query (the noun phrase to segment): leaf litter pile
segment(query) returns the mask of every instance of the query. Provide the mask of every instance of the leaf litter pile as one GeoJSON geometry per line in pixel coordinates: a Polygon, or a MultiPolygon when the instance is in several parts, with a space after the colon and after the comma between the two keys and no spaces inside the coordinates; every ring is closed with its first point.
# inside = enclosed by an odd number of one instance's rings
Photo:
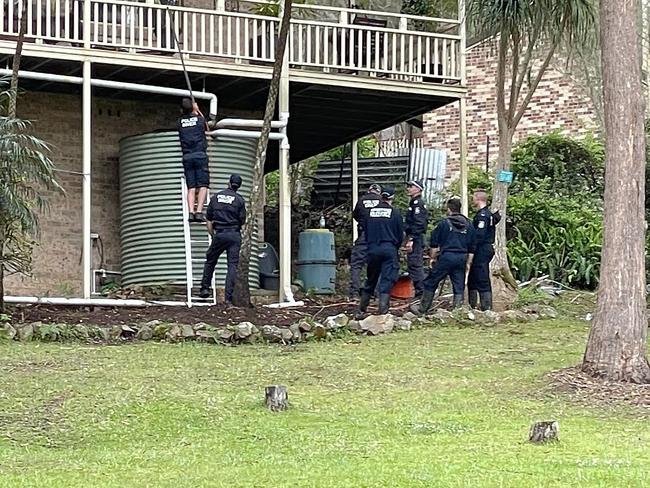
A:
{"type": "Polygon", "coordinates": [[[594,402],[605,403],[621,402],[643,407],[650,412],[650,384],[642,385],[616,382],[592,377],[581,371],[579,367],[563,368],[548,374],[552,381],[551,386],[557,391],[570,394],[579,401],[590,403],[594,402]]]}

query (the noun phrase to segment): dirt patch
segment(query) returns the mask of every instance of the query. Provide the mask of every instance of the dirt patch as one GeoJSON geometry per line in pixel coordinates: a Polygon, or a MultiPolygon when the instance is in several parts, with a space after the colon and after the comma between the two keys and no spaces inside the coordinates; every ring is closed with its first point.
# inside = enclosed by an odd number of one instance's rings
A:
{"type": "MultiPolygon", "coordinates": [[[[258,325],[269,325],[288,326],[306,317],[313,317],[321,320],[328,316],[344,313],[353,314],[357,307],[356,302],[347,302],[334,299],[326,299],[318,301],[307,300],[304,307],[287,309],[275,309],[259,306],[252,308],[239,308],[223,304],[207,307],[175,307],[155,306],[138,308],[120,307],[81,307],[42,305],[22,306],[13,311],[14,321],[27,323],[32,322],[103,325],[144,323],[153,320],[193,325],[203,322],[216,326],[223,326],[248,321],[258,325]]],[[[408,303],[395,301],[390,312],[399,315],[403,314],[408,308],[408,303]]],[[[372,304],[368,311],[374,312],[372,304]]]]}
{"type": "Polygon", "coordinates": [[[36,444],[48,448],[55,448],[70,447],[72,440],[67,437],[67,430],[65,426],[65,419],[63,412],[65,403],[73,394],[68,391],[63,391],[26,411],[9,413],[3,412],[0,416],[0,435],[16,446],[25,446],[36,444]]]}
{"type": "Polygon", "coordinates": [[[60,368],[61,362],[49,359],[48,360],[30,361],[10,362],[4,365],[0,370],[4,373],[30,373],[46,371],[51,371],[60,368]]]}
{"type": "Polygon", "coordinates": [[[642,407],[650,413],[650,385],[642,385],[614,382],[591,377],[576,367],[555,371],[549,374],[552,381],[551,386],[554,390],[563,393],[568,393],[579,401],[591,404],[595,402],[604,404],[625,403],[642,407]]]}

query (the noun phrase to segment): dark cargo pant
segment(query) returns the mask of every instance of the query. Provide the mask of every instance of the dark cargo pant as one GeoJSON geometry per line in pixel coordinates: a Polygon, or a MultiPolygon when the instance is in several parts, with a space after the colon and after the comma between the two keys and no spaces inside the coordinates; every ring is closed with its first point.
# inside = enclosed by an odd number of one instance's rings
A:
{"type": "Polygon", "coordinates": [[[423,236],[413,236],[413,245],[412,252],[407,255],[408,272],[414,286],[416,296],[421,295],[423,290],[424,271],[423,266],[424,239],[423,236]]]}
{"type": "Polygon", "coordinates": [[[483,245],[476,249],[468,277],[468,290],[475,290],[481,293],[490,292],[492,291],[489,265],[494,255],[494,250],[492,245],[483,245]]]}
{"type": "Polygon", "coordinates": [[[352,247],[350,259],[350,275],[349,296],[354,297],[358,296],[361,288],[361,272],[363,268],[367,263],[367,244],[364,232],[360,232],[358,237],[352,247]]]}
{"type": "Polygon", "coordinates": [[[365,290],[368,294],[372,294],[377,288],[380,295],[390,293],[399,276],[399,266],[398,251],[397,247],[389,243],[374,244],[368,251],[368,277],[366,281],[365,290]]]}
{"type": "Polygon", "coordinates": [[[227,272],[225,284],[225,302],[232,302],[235,282],[237,277],[236,272],[239,261],[239,257],[241,244],[241,236],[239,231],[235,230],[216,230],[212,239],[212,242],[206,254],[206,259],[201,286],[202,289],[210,289],[213,273],[219,258],[225,250],[227,253],[227,272]]]}
{"type": "Polygon", "coordinates": [[[443,279],[449,276],[451,281],[454,295],[464,295],[465,283],[465,274],[467,258],[467,254],[463,253],[445,253],[443,252],[438,259],[437,263],[432,268],[428,276],[423,283],[425,290],[435,292],[443,279]]]}

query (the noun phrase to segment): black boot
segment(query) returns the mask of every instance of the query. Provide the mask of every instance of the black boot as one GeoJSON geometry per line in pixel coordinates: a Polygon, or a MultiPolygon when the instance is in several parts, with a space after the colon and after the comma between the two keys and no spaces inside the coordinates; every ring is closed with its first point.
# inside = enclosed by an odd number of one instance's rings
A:
{"type": "Polygon", "coordinates": [[[472,309],[478,309],[479,298],[479,294],[477,290],[469,290],[468,293],[468,298],[469,304],[472,309]]]}
{"type": "Polygon", "coordinates": [[[480,295],[481,310],[485,311],[492,310],[492,292],[481,292],[480,295]]]}
{"type": "Polygon", "coordinates": [[[421,282],[414,283],[414,298],[416,299],[420,299],[423,293],[422,282],[420,281],[421,282]]]}
{"type": "Polygon", "coordinates": [[[367,291],[362,291],[360,297],[359,308],[354,317],[359,320],[362,319],[366,312],[370,302],[371,297],[370,293],[366,292],[367,291]]]}
{"type": "Polygon", "coordinates": [[[413,305],[410,310],[417,315],[422,315],[426,314],[429,310],[433,301],[434,293],[430,291],[425,290],[423,293],[419,304],[413,305]]]}
{"type": "Polygon", "coordinates": [[[453,297],[453,308],[458,308],[463,306],[464,300],[464,295],[462,294],[454,294],[453,297]]]}
{"type": "Polygon", "coordinates": [[[379,295],[379,314],[382,315],[387,314],[389,309],[390,303],[390,294],[384,293],[379,295]]]}

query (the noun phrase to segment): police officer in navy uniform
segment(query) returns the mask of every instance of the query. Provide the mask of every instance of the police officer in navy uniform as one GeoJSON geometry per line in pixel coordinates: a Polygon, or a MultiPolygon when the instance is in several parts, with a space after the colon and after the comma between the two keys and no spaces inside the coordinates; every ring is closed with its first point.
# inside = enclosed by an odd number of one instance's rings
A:
{"type": "Polygon", "coordinates": [[[225,303],[231,303],[232,301],[241,244],[241,236],[240,231],[246,220],[246,211],[244,198],[236,192],[242,185],[242,178],[236,174],[232,174],[229,180],[229,187],[213,195],[207,210],[208,231],[212,237],[212,242],[207,252],[199,297],[204,298],[209,297],[213,272],[220,256],[225,250],[227,254],[227,272],[225,286],[225,303]]]}
{"type": "Polygon", "coordinates": [[[416,298],[420,297],[423,291],[423,287],[422,283],[424,279],[423,259],[424,245],[424,235],[427,229],[428,213],[422,197],[422,192],[424,188],[422,180],[412,180],[407,183],[407,192],[411,198],[408,209],[405,221],[406,242],[405,247],[407,254],[408,272],[414,286],[416,298]]]}
{"type": "Polygon", "coordinates": [[[209,174],[209,164],[207,152],[208,144],[205,132],[207,127],[206,121],[199,109],[197,104],[187,97],[182,99],[182,116],[178,119],[177,127],[183,155],[182,160],[188,194],[188,221],[193,222],[202,222],[206,220],[203,209],[207,196],[210,181],[209,174]]]}
{"type": "Polygon", "coordinates": [[[391,206],[395,195],[393,187],[384,187],[381,194],[382,200],[378,205],[370,209],[366,223],[366,238],[368,247],[367,278],[365,286],[362,291],[360,300],[358,316],[362,316],[366,312],[373,292],[379,282],[379,314],[387,314],[390,303],[390,293],[399,275],[399,249],[403,242],[404,234],[402,217],[398,209],[391,206]]]}
{"type": "Polygon", "coordinates": [[[381,186],[378,184],[371,184],[367,193],[360,197],[353,211],[353,218],[358,222],[358,237],[353,246],[351,251],[350,262],[350,279],[349,294],[350,298],[356,298],[359,294],[361,283],[361,270],[366,265],[367,257],[367,248],[365,227],[369,212],[381,202],[381,186]]]}
{"type": "Polygon", "coordinates": [[[411,308],[416,313],[423,314],[427,312],[431,306],[435,292],[443,279],[449,275],[452,283],[454,307],[461,306],[464,300],[465,276],[471,264],[475,250],[475,232],[471,221],[461,214],[461,203],[459,199],[453,198],[447,202],[447,218],[443,219],[432,232],[430,241],[431,253],[431,258],[438,261],[432,268],[428,276],[424,281],[424,290],[420,304],[411,308]]]}
{"type": "Polygon", "coordinates": [[[492,213],[487,205],[488,194],[484,191],[480,190],[473,194],[473,205],[477,212],[473,220],[476,236],[476,249],[468,277],[468,293],[469,303],[472,308],[477,308],[480,299],[480,307],[483,311],[492,309],[492,292],[489,266],[494,255],[495,227],[501,219],[498,212],[492,213]]]}

